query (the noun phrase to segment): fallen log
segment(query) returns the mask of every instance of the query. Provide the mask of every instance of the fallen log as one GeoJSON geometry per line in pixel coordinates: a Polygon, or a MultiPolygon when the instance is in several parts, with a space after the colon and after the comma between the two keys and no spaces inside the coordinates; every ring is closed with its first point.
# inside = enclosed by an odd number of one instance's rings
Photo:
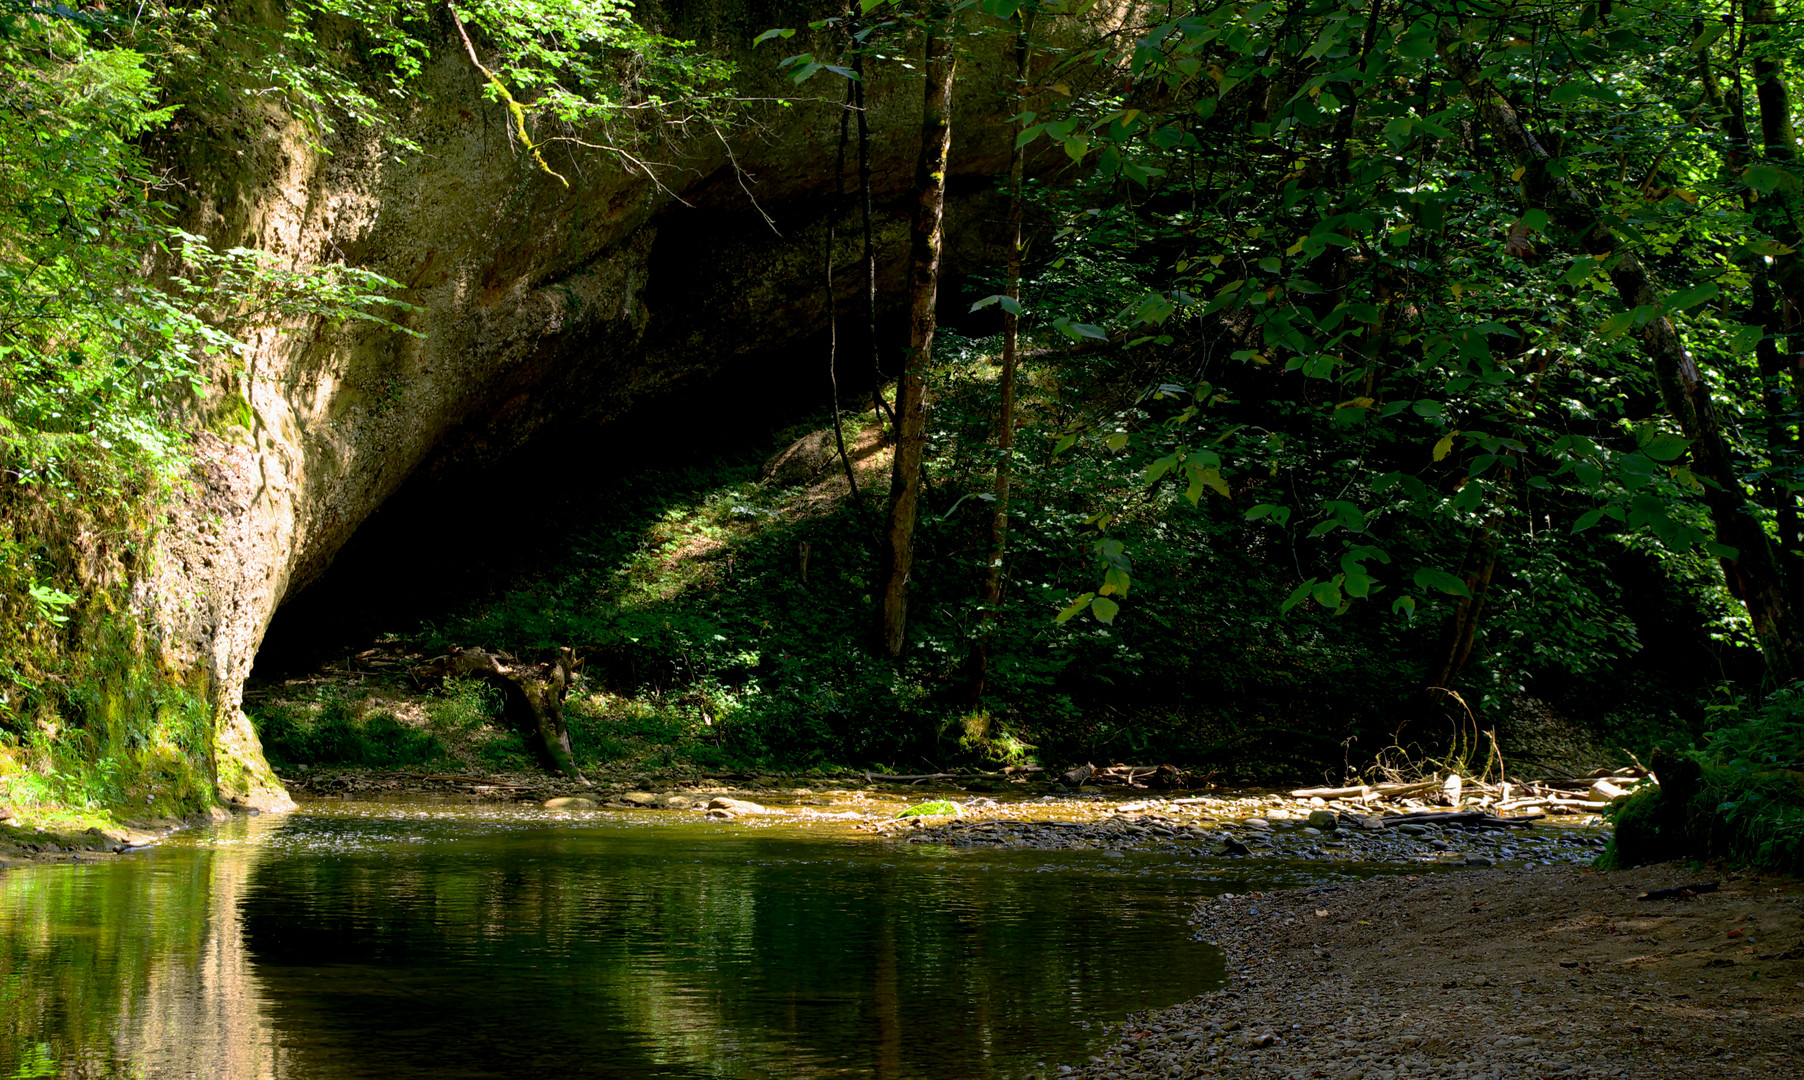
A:
{"type": "Polygon", "coordinates": [[[1544,796],[1531,796],[1522,798],[1508,800],[1498,803],[1495,808],[1498,812],[1524,808],[1545,806],[1548,798],[1544,796]]]}
{"type": "Polygon", "coordinates": [[[1313,798],[1333,799],[1353,797],[1362,798],[1369,797],[1375,790],[1369,786],[1362,785],[1353,787],[1299,789],[1289,792],[1289,797],[1298,799],[1313,798]]]}
{"type": "Polygon", "coordinates": [[[1456,825],[1463,827],[1522,827],[1537,819],[1542,815],[1531,815],[1514,818],[1498,817],[1483,811],[1428,811],[1367,819],[1380,822],[1380,828],[1387,828],[1408,824],[1456,825]]]}
{"type": "Polygon", "coordinates": [[[1593,800],[1548,796],[1545,801],[1547,805],[1577,810],[1598,811],[1606,809],[1610,806],[1610,802],[1593,800]]]}
{"type": "Polygon", "coordinates": [[[435,659],[415,669],[415,676],[445,678],[460,676],[479,678],[498,691],[502,698],[504,717],[519,729],[546,768],[587,784],[575,763],[562,709],[575,667],[574,650],[559,648],[553,661],[535,664],[518,660],[510,654],[469,647],[435,659]]]}
{"type": "Polygon", "coordinates": [[[1414,782],[1396,782],[1374,785],[1373,790],[1379,794],[1389,798],[1441,790],[1442,780],[1429,780],[1414,782]]]}

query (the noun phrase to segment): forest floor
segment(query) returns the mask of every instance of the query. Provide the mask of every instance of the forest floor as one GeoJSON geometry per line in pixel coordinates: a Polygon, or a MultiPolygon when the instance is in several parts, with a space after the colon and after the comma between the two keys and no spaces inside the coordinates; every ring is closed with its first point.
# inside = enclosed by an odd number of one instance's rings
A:
{"type": "Polygon", "coordinates": [[[1346,886],[1212,898],[1197,906],[1197,932],[1224,947],[1231,975],[1227,988],[1170,1009],[1134,1016],[1105,1055],[1060,1073],[1081,1080],[1147,1077],[1384,1080],[1738,1076],[1796,1076],[1804,1066],[1804,885],[1794,879],[1728,874],[1715,891],[1673,899],[1638,899],[1643,893],[1717,878],[1676,863],[1609,873],[1555,866],[1376,879],[1346,886]]]}

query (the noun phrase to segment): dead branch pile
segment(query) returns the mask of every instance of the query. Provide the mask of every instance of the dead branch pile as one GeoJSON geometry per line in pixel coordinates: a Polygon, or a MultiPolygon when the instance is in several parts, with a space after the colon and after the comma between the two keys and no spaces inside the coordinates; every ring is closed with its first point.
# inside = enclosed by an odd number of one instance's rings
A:
{"type": "Polygon", "coordinates": [[[1659,782],[1647,769],[1634,766],[1615,770],[1599,770],[1586,777],[1552,780],[1486,782],[1449,774],[1445,777],[1331,788],[1306,788],[1289,792],[1290,797],[1303,800],[1322,800],[1325,806],[1355,815],[1387,815],[1387,822],[1435,806],[1471,809],[1497,815],[1513,813],[1560,814],[1599,812],[1643,784],[1659,782]]]}

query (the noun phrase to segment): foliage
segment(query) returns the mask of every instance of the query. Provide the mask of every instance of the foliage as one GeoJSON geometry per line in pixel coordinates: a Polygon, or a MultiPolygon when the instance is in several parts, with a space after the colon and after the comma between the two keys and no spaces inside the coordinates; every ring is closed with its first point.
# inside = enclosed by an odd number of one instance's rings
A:
{"type": "Polygon", "coordinates": [[[1804,871],[1804,684],[1794,684],[1757,705],[1741,698],[1713,709],[1713,726],[1702,746],[1692,745],[1661,772],[1662,786],[1638,793],[1613,808],[1615,834],[1604,858],[1606,865],[1618,866],[1683,857],[1715,858],[1793,874],[1804,871]]]}
{"type": "Polygon", "coordinates": [[[431,728],[402,723],[393,712],[368,698],[356,697],[330,687],[311,697],[249,709],[270,763],[279,769],[304,764],[380,767],[425,766],[449,759],[444,737],[432,728],[448,728],[461,733],[486,720],[484,697],[467,687],[452,687],[431,708],[431,728]]]}
{"type": "MultiPolygon", "coordinates": [[[[231,390],[251,330],[361,320],[392,326],[397,282],[347,265],[300,266],[249,247],[218,250],[207,238],[174,229],[166,172],[145,150],[182,109],[194,120],[234,114],[258,98],[278,98],[324,137],[344,122],[384,130],[418,93],[424,66],[449,30],[443,9],[370,0],[305,0],[269,17],[230,8],[150,3],[126,15],[15,0],[0,0],[0,733],[16,795],[29,804],[66,796],[75,805],[124,798],[143,768],[86,699],[132,693],[148,679],[172,694],[207,695],[142,651],[123,660],[102,642],[131,606],[130,591],[154,566],[157,522],[187,476],[189,439],[210,410],[236,415],[249,408],[231,390]]],[[[606,148],[637,168],[646,168],[627,149],[696,118],[725,116],[720,89],[731,68],[634,22],[628,4],[536,0],[469,0],[461,9],[525,134],[528,120],[554,129],[545,138],[606,148]]],[[[346,755],[393,763],[433,756],[435,746],[333,714],[312,725],[275,723],[276,743],[295,755],[346,755]]],[[[196,776],[209,769],[211,718],[200,735],[168,742],[196,776]]],[[[196,784],[184,778],[170,789],[178,802],[195,798],[196,784]]]]}
{"type": "Polygon", "coordinates": [[[960,811],[956,803],[945,800],[933,800],[907,807],[898,812],[896,816],[900,818],[952,815],[957,815],[960,811]]]}

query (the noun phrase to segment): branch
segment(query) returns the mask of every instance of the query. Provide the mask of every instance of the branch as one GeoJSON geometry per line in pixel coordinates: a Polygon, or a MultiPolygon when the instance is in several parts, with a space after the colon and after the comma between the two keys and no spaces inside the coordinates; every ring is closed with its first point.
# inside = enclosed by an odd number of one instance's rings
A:
{"type": "Polygon", "coordinates": [[[567,179],[547,164],[538,147],[531,139],[527,128],[524,108],[511,94],[502,81],[480,61],[462,21],[453,4],[447,2],[446,7],[474,66],[485,75],[506,102],[509,111],[515,121],[520,139],[535,161],[543,171],[559,180],[567,189],[570,185],[567,179]]]}

